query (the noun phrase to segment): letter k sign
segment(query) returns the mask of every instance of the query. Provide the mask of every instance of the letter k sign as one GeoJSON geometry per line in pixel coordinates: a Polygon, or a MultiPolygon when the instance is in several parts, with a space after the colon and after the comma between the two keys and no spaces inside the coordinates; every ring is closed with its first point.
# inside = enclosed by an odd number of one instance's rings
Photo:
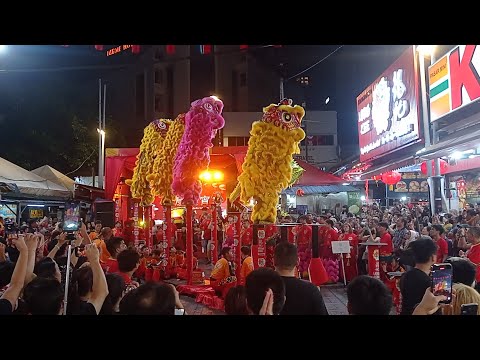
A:
{"type": "MultiPolygon", "coordinates": [[[[467,103],[466,99],[462,99],[462,87],[463,85],[471,101],[473,101],[480,97],[480,77],[472,61],[477,45],[466,45],[462,58],[460,60],[460,47],[459,47],[450,53],[449,60],[450,70],[452,111],[467,103]]],[[[477,51],[475,57],[480,56],[477,51]]]]}

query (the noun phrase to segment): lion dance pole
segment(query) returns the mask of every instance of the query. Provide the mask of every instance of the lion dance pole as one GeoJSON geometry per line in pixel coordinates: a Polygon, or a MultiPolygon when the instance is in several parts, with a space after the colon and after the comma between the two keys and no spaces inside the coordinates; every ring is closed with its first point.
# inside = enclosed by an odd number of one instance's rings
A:
{"type": "Polygon", "coordinates": [[[213,147],[212,140],[219,129],[223,128],[225,122],[221,114],[223,109],[223,102],[214,96],[211,96],[192,102],[190,110],[185,115],[185,129],[174,160],[173,177],[172,189],[174,194],[182,199],[182,203],[186,205],[187,231],[187,284],[192,285],[193,257],[193,239],[192,218],[193,206],[199,202],[202,189],[202,185],[199,176],[201,172],[208,168],[210,160],[209,149],[213,147]]]}
{"type": "MultiPolygon", "coordinates": [[[[262,120],[253,122],[246,157],[242,166],[243,172],[238,178],[238,184],[232,195],[237,192],[240,187],[240,199],[242,203],[248,204],[252,198],[255,204],[252,213],[252,220],[254,224],[252,255],[256,260],[255,267],[265,267],[266,233],[264,228],[266,224],[274,224],[277,216],[277,207],[280,194],[289,184],[292,178],[292,170],[293,154],[300,154],[299,144],[305,137],[305,133],[301,128],[301,122],[306,111],[299,105],[292,106],[292,99],[284,99],[278,104],[272,104],[264,108],[262,120]]],[[[231,195],[230,200],[234,200],[231,195]]]]}

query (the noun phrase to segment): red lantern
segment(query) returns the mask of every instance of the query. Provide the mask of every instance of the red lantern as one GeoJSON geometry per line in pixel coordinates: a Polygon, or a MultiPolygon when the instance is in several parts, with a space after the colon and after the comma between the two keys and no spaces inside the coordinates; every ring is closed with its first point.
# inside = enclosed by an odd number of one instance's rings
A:
{"type": "Polygon", "coordinates": [[[240,45],[240,50],[247,50],[248,49],[248,45],[240,45]]]}
{"type": "Polygon", "coordinates": [[[140,45],[132,45],[132,53],[134,54],[138,54],[140,53],[140,49],[141,49],[140,45]]]}
{"type": "Polygon", "coordinates": [[[395,171],[391,171],[391,172],[384,173],[381,178],[384,183],[388,185],[393,185],[397,183],[401,180],[402,177],[400,173],[395,171]]]}
{"type": "Polygon", "coordinates": [[[104,47],[103,45],[95,45],[95,49],[98,51],[103,51],[104,47]]]}
{"type": "Polygon", "coordinates": [[[382,176],[380,175],[375,175],[371,178],[375,181],[379,181],[382,180],[382,176]]]}
{"type": "Polygon", "coordinates": [[[297,188],[296,195],[297,196],[304,196],[304,192],[300,187],[298,190],[297,188]]]}
{"type": "Polygon", "coordinates": [[[206,55],[206,54],[210,54],[212,50],[212,45],[200,45],[200,50],[201,54],[206,55]]]}
{"type": "MultiPolygon", "coordinates": [[[[440,173],[441,175],[445,174],[448,168],[448,162],[442,159],[440,159],[440,173]]],[[[421,163],[420,169],[422,173],[422,174],[427,175],[427,162],[425,161],[421,163]]],[[[432,174],[434,174],[435,170],[434,161],[432,161],[432,174]]]]}
{"type": "Polygon", "coordinates": [[[174,55],[176,50],[176,46],[174,45],[166,45],[166,51],[167,55],[174,55]]]}

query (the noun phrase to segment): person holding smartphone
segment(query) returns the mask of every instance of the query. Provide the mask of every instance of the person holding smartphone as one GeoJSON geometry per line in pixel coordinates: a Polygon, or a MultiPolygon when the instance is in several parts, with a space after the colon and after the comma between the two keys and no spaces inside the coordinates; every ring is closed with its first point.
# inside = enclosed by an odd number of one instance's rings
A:
{"type": "Polygon", "coordinates": [[[436,263],[437,246],[431,238],[427,237],[421,237],[421,238],[409,244],[413,253],[415,261],[415,267],[405,273],[400,280],[400,288],[402,296],[402,306],[401,315],[411,315],[416,307],[421,301],[427,288],[431,287],[431,280],[430,276],[431,266],[436,263]]]}

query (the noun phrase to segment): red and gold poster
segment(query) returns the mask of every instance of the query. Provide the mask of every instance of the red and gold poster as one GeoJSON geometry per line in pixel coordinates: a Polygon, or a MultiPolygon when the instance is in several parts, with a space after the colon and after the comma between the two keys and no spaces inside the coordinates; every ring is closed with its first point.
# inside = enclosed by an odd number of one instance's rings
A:
{"type": "Polygon", "coordinates": [[[134,241],[135,245],[138,245],[139,239],[139,216],[138,218],[139,212],[139,204],[136,200],[133,204],[133,212],[134,228],[134,232],[133,230],[134,236],[134,241]]]}
{"type": "Polygon", "coordinates": [[[380,272],[379,251],[379,246],[370,245],[366,247],[368,248],[368,274],[373,277],[380,279],[380,272]]]}
{"type": "Polygon", "coordinates": [[[236,275],[239,279],[241,264],[241,246],[240,241],[241,219],[241,213],[237,212],[228,213],[227,218],[233,217],[233,241],[232,250],[234,257],[234,262],[236,265],[236,275]]]}

